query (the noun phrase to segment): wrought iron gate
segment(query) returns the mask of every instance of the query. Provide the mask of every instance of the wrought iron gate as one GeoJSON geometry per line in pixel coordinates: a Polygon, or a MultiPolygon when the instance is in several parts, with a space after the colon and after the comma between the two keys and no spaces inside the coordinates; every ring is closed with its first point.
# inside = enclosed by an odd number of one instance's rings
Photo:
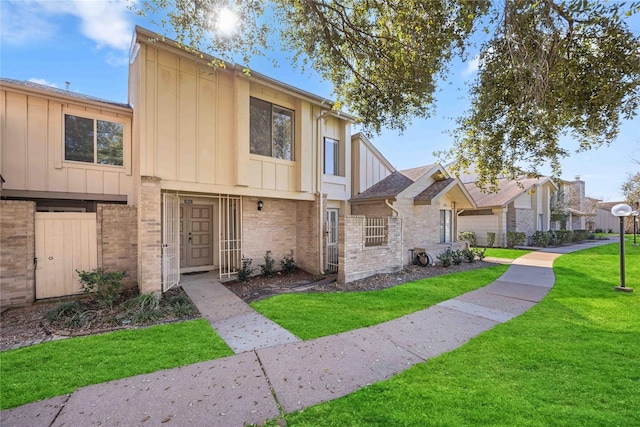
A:
{"type": "Polygon", "coordinates": [[[219,198],[219,231],[220,235],[219,252],[219,278],[228,277],[239,270],[241,266],[242,250],[242,199],[238,196],[225,196],[221,195],[219,198]]]}
{"type": "Polygon", "coordinates": [[[179,250],[180,232],[179,228],[180,214],[179,208],[180,204],[178,195],[163,193],[163,228],[162,251],[162,291],[165,292],[180,282],[180,261],[179,250]]]}
{"type": "Polygon", "coordinates": [[[329,273],[337,273],[338,269],[338,215],[339,209],[327,209],[326,214],[327,239],[326,240],[326,262],[327,266],[326,271],[329,273]]]}

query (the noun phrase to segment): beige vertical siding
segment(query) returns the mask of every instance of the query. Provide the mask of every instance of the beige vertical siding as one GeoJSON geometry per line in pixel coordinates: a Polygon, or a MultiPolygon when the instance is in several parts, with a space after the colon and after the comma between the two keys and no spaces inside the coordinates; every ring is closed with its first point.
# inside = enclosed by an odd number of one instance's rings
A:
{"type": "Polygon", "coordinates": [[[135,188],[132,164],[134,160],[131,147],[131,114],[111,111],[106,104],[102,109],[91,106],[59,100],[46,94],[29,93],[4,87],[0,92],[1,117],[3,130],[0,134],[0,150],[2,154],[0,170],[5,180],[3,188],[9,190],[52,192],[91,193],[105,195],[126,195],[130,204],[135,204],[135,188]],[[76,115],[96,119],[112,121],[124,124],[124,163],[122,167],[116,166],[98,165],[64,160],[64,114],[76,115]]]}

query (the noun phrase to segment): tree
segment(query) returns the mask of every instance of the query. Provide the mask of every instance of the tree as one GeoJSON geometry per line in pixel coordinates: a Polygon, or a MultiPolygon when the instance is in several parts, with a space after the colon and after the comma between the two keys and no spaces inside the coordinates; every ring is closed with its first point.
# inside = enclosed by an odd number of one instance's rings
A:
{"type": "MultiPolygon", "coordinates": [[[[383,128],[404,129],[413,117],[430,117],[439,79],[445,78],[454,57],[466,58],[470,47],[478,47],[480,68],[470,90],[471,108],[459,119],[452,148],[439,155],[456,160],[451,168],[455,173],[468,169],[473,161],[480,185],[495,188],[499,176],[516,177],[528,173],[536,174],[542,165],[551,165],[555,174],[560,175],[560,160],[571,153],[559,143],[560,137],[570,132],[584,150],[610,144],[619,132],[621,120],[635,117],[640,103],[640,37],[630,32],[626,19],[640,10],[640,2],[573,0],[436,1],[400,0],[235,0],[240,25],[234,34],[221,34],[221,20],[229,10],[224,0],[149,0],[140,4],[140,13],[167,13],[162,23],[188,51],[209,50],[226,59],[240,54],[247,65],[252,55],[263,54],[270,49],[271,33],[276,32],[296,63],[311,66],[332,83],[337,100],[334,109],[344,105],[361,120],[367,133],[377,133],[383,128]],[[487,34],[481,46],[474,46],[472,36],[483,31],[487,34]],[[267,16],[275,22],[265,22],[267,16]]],[[[224,66],[223,60],[212,65],[224,66]]]]}
{"type": "Polygon", "coordinates": [[[625,197],[627,203],[634,207],[636,202],[640,201],[640,172],[636,172],[638,173],[628,175],[628,179],[624,182],[620,188],[625,197]]]}

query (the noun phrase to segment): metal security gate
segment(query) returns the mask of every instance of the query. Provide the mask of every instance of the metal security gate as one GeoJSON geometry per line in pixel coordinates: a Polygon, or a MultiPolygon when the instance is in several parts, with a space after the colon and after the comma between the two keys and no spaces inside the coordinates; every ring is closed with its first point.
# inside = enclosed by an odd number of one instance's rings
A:
{"type": "Polygon", "coordinates": [[[326,259],[327,267],[326,269],[328,273],[337,273],[338,269],[338,209],[327,209],[326,216],[327,237],[326,242],[326,259]]]}
{"type": "Polygon", "coordinates": [[[162,291],[165,292],[175,285],[179,283],[180,277],[180,231],[179,227],[180,221],[180,206],[179,197],[176,195],[165,193],[163,195],[163,227],[162,250],[162,291]]]}
{"type": "Polygon", "coordinates": [[[219,225],[218,229],[220,234],[219,251],[219,278],[228,277],[239,270],[241,266],[242,252],[242,201],[241,197],[233,196],[221,196],[219,198],[219,225]]]}
{"type": "Polygon", "coordinates": [[[97,238],[96,213],[44,213],[36,212],[35,217],[35,253],[36,299],[73,295],[83,292],[76,270],[85,271],[91,271],[97,267],[97,238]]]}

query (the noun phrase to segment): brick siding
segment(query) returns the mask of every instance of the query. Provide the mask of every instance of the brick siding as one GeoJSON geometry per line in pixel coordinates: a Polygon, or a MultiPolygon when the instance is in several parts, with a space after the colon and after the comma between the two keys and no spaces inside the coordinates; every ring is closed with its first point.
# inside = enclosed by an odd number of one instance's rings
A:
{"type": "Polygon", "coordinates": [[[10,306],[18,306],[32,303],[35,299],[35,277],[34,273],[35,243],[35,202],[25,201],[9,201],[1,200],[0,205],[0,286],[0,308],[4,309],[10,306]]]}
{"type": "Polygon", "coordinates": [[[161,279],[162,275],[162,254],[161,250],[162,238],[161,229],[162,225],[161,218],[161,197],[160,178],[154,177],[142,176],[139,191],[138,226],[139,244],[137,248],[138,256],[138,283],[140,292],[145,294],[152,293],[160,294],[162,287],[161,279]]]}
{"type": "Polygon", "coordinates": [[[126,271],[124,282],[125,286],[131,286],[137,283],[137,211],[136,206],[109,204],[98,204],[97,209],[98,258],[98,266],[106,268],[110,271],[126,271]]]}

